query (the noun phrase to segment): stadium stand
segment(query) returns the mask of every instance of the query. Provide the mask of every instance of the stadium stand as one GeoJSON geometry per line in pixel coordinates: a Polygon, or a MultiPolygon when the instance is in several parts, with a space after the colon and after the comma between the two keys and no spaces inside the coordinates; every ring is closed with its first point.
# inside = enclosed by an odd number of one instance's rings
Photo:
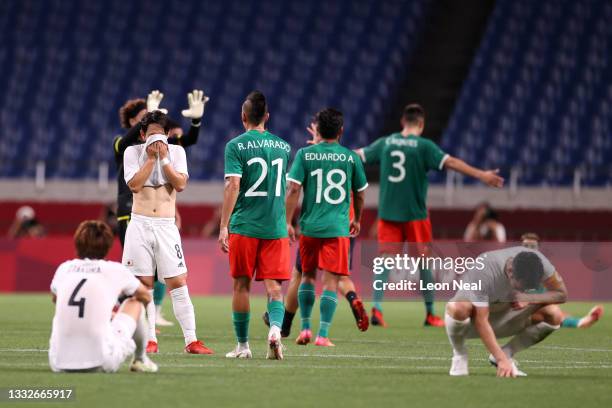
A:
{"type": "Polygon", "coordinates": [[[496,4],[487,29],[442,141],[442,146],[450,152],[486,168],[518,168],[519,183],[533,185],[568,185],[574,181],[574,169],[580,169],[583,184],[594,186],[612,185],[612,167],[609,163],[612,156],[612,67],[610,59],[612,52],[612,2],[596,0],[536,2],[528,0],[500,0],[496,4]]]}
{"type": "Polygon", "coordinates": [[[102,2],[19,0],[0,1],[0,30],[6,34],[0,41],[0,117],[3,135],[0,139],[0,178],[34,177],[37,160],[46,162],[46,178],[97,178],[100,162],[107,162],[113,176],[111,140],[118,131],[117,110],[127,98],[143,97],[150,89],[160,89],[166,94],[162,105],[176,116],[186,104],[185,95],[191,88],[202,87],[211,98],[204,119],[203,137],[189,152],[191,178],[203,180],[222,178],[224,142],[242,131],[239,120],[240,100],[253,88],[262,89],[268,96],[272,111],[270,129],[298,147],[308,138],[305,129],[312,114],[325,105],[339,106],[345,113],[347,128],[345,143],[352,146],[363,145],[379,134],[388,99],[405,71],[429,5],[429,0],[404,2],[388,1],[259,1],[209,2],[175,0],[163,2],[113,0],[102,2]]]}

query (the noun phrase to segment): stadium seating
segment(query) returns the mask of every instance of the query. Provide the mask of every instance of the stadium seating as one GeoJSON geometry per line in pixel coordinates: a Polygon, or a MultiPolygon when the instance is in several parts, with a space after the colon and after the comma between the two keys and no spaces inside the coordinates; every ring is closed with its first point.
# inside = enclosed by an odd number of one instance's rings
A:
{"type": "Polygon", "coordinates": [[[223,172],[223,146],[227,140],[241,132],[240,103],[248,91],[256,87],[267,94],[271,107],[271,129],[297,147],[303,145],[308,136],[305,129],[313,112],[327,105],[336,106],[345,111],[346,129],[345,143],[351,146],[362,145],[378,135],[389,98],[405,70],[429,6],[429,0],[387,1],[346,0],[330,2],[325,0],[301,1],[263,0],[221,2],[189,0],[147,1],[5,0],[0,3],[0,99],[0,119],[3,135],[0,139],[0,177],[34,177],[37,160],[45,160],[47,178],[97,178],[99,162],[108,162],[114,174],[111,140],[119,131],[117,110],[127,98],[142,97],[151,89],[161,89],[166,96],[162,104],[176,117],[186,104],[186,93],[196,87],[204,89],[211,99],[205,114],[200,143],[189,149],[191,177],[197,179],[221,179],[223,172]]]}
{"type": "Polygon", "coordinates": [[[597,186],[612,185],[612,67],[612,2],[600,0],[559,1],[499,0],[496,5],[453,114],[442,140],[445,149],[469,161],[488,168],[501,167],[507,172],[512,167],[518,169],[519,183],[534,185],[567,185],[573,182],[575,169],[581,169],[583,184],[597,186]]]}

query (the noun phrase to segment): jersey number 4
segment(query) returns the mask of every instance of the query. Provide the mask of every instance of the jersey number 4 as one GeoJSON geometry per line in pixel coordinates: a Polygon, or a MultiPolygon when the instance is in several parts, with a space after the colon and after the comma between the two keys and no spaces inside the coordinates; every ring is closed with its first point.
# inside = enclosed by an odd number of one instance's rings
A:
{"type": "Polygon", "coordinates": [[[79,319],[84,317],[85,302],[86,299],[82,296],[78,301],[74,298],[76,298],[77,294],[87,280],[88,279],[82,279],[77,285],[74,290],[68,302],[69,307],[70,306],[78,306],[79,308],[78,315],[79,319]]]}
{"type": "MultiPolygon", "coordinates": [[[[269,192],[265,191],[257,191],[257,189],[264,181],[268,173],[268,166],[267,162],[263,159],[258,157],[254,157],[247,161],[247,165],[250,166],[254,164],[259,164],[261,167],[261,173],[259,177],[251,187],[245,192],[245,197],[262,196],[267,196],[269,192]]],[[[281,196],[281,189],[283,161],[281,157],[272,161],[272,166],[277,166],[277,173],[275,191],[275,196],[281,196]]]]}

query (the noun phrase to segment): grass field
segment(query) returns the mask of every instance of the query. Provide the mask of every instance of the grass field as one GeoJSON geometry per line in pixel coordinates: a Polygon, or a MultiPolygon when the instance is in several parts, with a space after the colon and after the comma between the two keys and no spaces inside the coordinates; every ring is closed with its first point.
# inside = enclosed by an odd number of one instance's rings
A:
{"type": "MultiPolygon", "coordinates": [[[[291,339],[286,341],[285,361],[265,361],[265,337],[267,330],[259,318],[264,306],[264,298],[255,299],[252,306],[251,343],[254,360],[226,360],[223,355],[234,346],[229,297],[194,298],[199,336],[218,353],[212,356],[195,356],[182,353],[183,340],[178,327],[165,329],[159,338],[161,353],[153,357],[160,366],[160,373],[148,375],[130,373],[125,365],[118,374],[52,374],[47,365],[47,349],[53,308],[48,295],[2,295],[0,301],[0,387],[74,387],[77,403],[34,403],[30,405],[106,406],[204,406],[279,406],[312,406],[377,407],[400,406],[455,407],[556,406],[604,407],[612,405],[612,320],[605,315],[603,321],[590,330],[562,329],[543,343],[517,356],[529,377],[511,380],[495,378],[495,372],[485,360],[487,354],[479,342],[471,342],[470,377],[458,378],[448,376],[450,349],[443,329],[422,328],[422,305],[418,303],[386,303],[385,310],[390,326],[387,330],[374,327],[365,333],[358,332],[346,303],[340,303],[331,334],[336,348],[304,347],[295,345],[291,339]]],[[[588,305],[575,303],[564,306],[567,311],[582,313],[588,310],[588,305]]],[[[167,301],[165,315],[172,316],[171,307],[167,301]]]]}

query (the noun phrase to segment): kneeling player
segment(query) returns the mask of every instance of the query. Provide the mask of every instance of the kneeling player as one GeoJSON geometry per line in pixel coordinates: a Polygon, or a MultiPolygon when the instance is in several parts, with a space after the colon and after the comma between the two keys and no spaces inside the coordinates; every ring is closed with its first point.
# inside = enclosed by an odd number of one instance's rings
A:
{"type": "Polygon", "coordinates": [[[65,262],[58,267],[51,284],[53,300],[56,305],[49,350],[49,361],[51,369],[56,372],[92,372],[97,371],[116,372],[128,356],[135,354],[129,370],[140,372],[156,372],[158,368],[146,355],[146,323],[143,306],[149,303],[151,298],[146,288],[121,264],[103,260],[113,243],[113,234],[109,226],[100,221],[84,221],[79,226],[75,234],[75,242],[78,258],[65,262]],[[129,297],[122,304],[117,314],[111,319],[113,306],[120,295],[129,297]]]}
{"type": "Polygon", "coordinates": [[[299,150],[287,179],[290,183],[287,199],[287,226],[290,238],[294,240],[296,235],[290,222],[298,202],[301,187],[305,188],[300,221],[302,235],[300,239],[300,256],[302,260],[302,280],[298,292],[298,300],[302,323],[301,332],[295,343],[305,345],[311,341],[312,335],[310,321],[315,299],[315,282],[317,269],[323,269],[323,291],[320,301],[320,326],[315,344],[321,346],[332,346],[328,333],[337,304],[337,297],[336,293],[341,276],[348,276],[349,246],[349,235],[355,236],[359,233],[361,215],[367,183],[362,163],[357,154],[337,143],[343,131],[343,123],[342,112],[329,108],[317,113],[315,120],[317,133],[322,138],[322,142],[299,150]],[[350,191],[354,192],[354,203],[355,215],[353,221],[349,222],[350,191]]]}
{"type": "MultiPolygon", "coordinates": [[[[131,220],[127,227],[123,257],[123,264],[129,268],[152,293],[155,269],[159,278],[164,279],[169,288],[175,315],[182,329],[185,341],[185,352],[193,354],[212,354],[213,352],[197,339],[194,309],[186,286],[187,272],[186,262],[183,255],[180,234],[175,223],[176,205],[176,193],[181,191],[186,187],[188,176],[186,156],[183,147],[176,145],[168,145],[167,135],[168,129],[168,117],[160,111],[145,113],[141,123],[141,136],[146,140],[144,144],[133,145],[127,148],[124,154],[124,178],[133,195],[133,202],[131,220]]],[[[157,353],[158,347],[154,323],[156,313],[154,304],[150,304],[146,309],[150,320],[148,351],[157,353]]]]}
{"type": "Polygon", "coordinates": [[[468,375],[468,359],[465,339],[479,337],[490,352],[489,361],[497,367],[497,375],[501,377],[513,377],[527,375],[517,369],[513,356],[517,353],[541,341],[560,327],[562,316],[556,304],[565,302],[568,293],[562,279],[548,259],[538,251],[519,246],[489,252],[479,255],[485,266],[482,270],[473,269],[465,273],[460,279],[465,283],[480,285],[480,290],[459,290],[446,307],[445,326],[453,351],[452,365],[450,371],[453,376],[468,375]],[[497,342],[497,338],[515,336],[501,348],[497,342]],[[548,290],[543,293],[532,293],[542,285],[548,290]]]}

